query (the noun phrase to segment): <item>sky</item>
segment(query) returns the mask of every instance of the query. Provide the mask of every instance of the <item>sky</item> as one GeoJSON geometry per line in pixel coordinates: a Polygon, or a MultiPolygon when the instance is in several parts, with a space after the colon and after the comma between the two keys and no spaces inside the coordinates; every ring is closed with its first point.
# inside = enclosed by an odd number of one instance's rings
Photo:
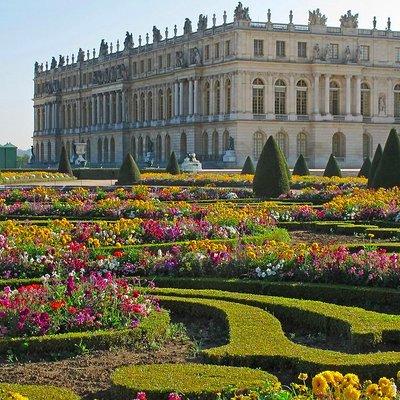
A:
{"type": "MultiPolygon", "coordinates": [[[[151,35],[153,25],[157,26],[163,34],[167,26],[172,37],[173,27],[177,23],[179,35],[182,31],[184,21],[187,16],[196,28],[199,13],[207,15],[210,27],[213,13],[217,14],[217,24],[221,24],[224,9],[228,14],[228,22],[233,21],[233,12],[238,0],[200,0],[118,0],[114,1],[100,0],[0,0],[0,145],[10,141],[24,150],[31,147],[33,127],[33,67],[35,61],[41,62],[50,61],[52,56],[67,55],[77,54],[79,47],[85,50],[96,48],[97,53],[102,38],[115,45],[118,38],[123,43],[126,31],[132,32],[136,45],[140,34],[144,39],[147,32],[151,35]]],[[[362,2],[354,0],[291,0],[278,2],[255,0],[242,0],[243,5],[250,7],[250,15],[253,21],[265,22],[267,18],[267,9],[271,8],[273,23],[288,23],[289,11],[293,10],[295,24],[307,24],[308,11],[319,7],[327,17],[329,26],[339,26],[339,17],[348,10],[359,13],[359,28],[372,28],[373,15],[377,17],[377,29],[384,29],[389,15],[392,21],[392,30],[400,30],[400,14],[395,12],[398,8],[398,0],[366,0],[362,2]]]]}

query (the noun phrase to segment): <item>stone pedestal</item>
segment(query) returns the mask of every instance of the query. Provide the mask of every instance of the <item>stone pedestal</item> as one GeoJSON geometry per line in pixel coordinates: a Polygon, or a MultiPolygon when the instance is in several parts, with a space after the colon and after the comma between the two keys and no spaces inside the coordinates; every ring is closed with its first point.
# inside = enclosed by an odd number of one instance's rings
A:
{"type": "Polygon", "coordinates": [[[76,166],[85,167],[87,163],[86,158],[85,160],[84,156],[86,152],[86,148],[87,144],[85,143],[76,143],[75,145],[75,149],[76,157],[74,161],[74,163],[76,166]]]}
{"type": "Polygon", "coordinates": [[[236,163],[236,154],[235,150],[226,150],[225,154],[223,156],[223,162],[226,163],[236,163]]]}
{"type": "Polygon", "coordinates": [[[202,164],[196,158],[196,157],[195,153],[191,153],[186,157],[181,165],[181,171],[184,172],[194,173],[202,171],[202,164]]]}

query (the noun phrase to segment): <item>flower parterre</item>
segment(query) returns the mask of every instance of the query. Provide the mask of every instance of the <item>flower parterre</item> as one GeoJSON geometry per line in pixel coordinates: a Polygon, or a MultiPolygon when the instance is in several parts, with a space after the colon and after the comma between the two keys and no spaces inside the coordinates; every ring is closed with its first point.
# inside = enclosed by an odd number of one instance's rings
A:
{"type": "Polygon", "coordinates": [[[28,183],[37,182],[42,182],[63,181],[72,180],[73,178],[66,174],[56,172],[44,171],[33,171],[17,172],[19,171],[11,172],[6,172],[2,171],[4,172],[0,172],[0,183],[3,184],[28,183]]]}

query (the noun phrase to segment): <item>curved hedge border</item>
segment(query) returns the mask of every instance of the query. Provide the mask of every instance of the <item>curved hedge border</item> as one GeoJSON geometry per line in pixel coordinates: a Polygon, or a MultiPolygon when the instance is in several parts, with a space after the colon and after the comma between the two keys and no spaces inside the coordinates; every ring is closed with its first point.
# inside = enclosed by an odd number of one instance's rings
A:
{"type": "MultiPolygon", "coordinates": [[[[316,373],[324,369],[338,370],[344,372],[351,371],[364,377],[371,378],[381,375],[393,376],[397,372],[400,361],[400,352],[386,352],[362,354],[348,354],[330,350],[315,349],[294,343],[287,338],[278,319],[268,312],[279,311],[278,306],[272,311],[269,301],[263,302],[261,298],[266,296],[255,296],[247,295],[247,301],[238,294],[228,294],[222,292],[175,290],[175,298],[173,290],[166,290],[162,299],[164,304],[176,311],[180,311],[195,317],[199,307],[208,309],[210,316],[224,314],[229,328],[229,343],[219,347],[203,350],[202,355],[208,362],[240,366],[259,367],[265,369],[272,368],[289,369],[299,372],[306,371],[310,373],[316,373]],[[268,306],[267,313],[263,310],[268,306]]],[[[294,307],[290,307],[288,316],[297,318],[297,322],[303,325],[318,324],[318,328],[332,328],[328,325],[323,325],[332,319],[323,317],[324,309],[320,309],[320,314],[301,312],[294,307]]],[[[391,330],[388,334],[394,333],[398,336],[399,331],[391,330]]],[[[394,337],[386,337],[391,341],[394,337]]]]}
{"type": "Polygon", "coordinates": [[[111,378],[113,383],[116,396],[131,399],[140,391],[145,391],[149,399],[155,399],[166,398],[169,393],[175,392],[183,395],[187,398],[206,399],[215,399],[215,394],[231,386],[245,389],[263,386],[266,381],[276,382],[278,378],[263,371],[247,368],[209,365],[189,363],[187,364],[164,364],[134,365],[120,368],[115,371],[111,378]]]}
{"type": "Polygon", "coordinates": [[[4,354],[10,351],[15,351],[20,353],[45,354],[56,352],[73,351],[78,346],[84,345],[91,349],[108,349],[113,346],[124,345],[136,346],[156,341],[161,340],[166,336],[170,323],[170,318],[168,312],[163,311],[152,313],[145,319],[141,323],[136,329],[108,330],[88,332],[76,332],[25,338],[9,338],[0,340],[0,354],[4,354]]]}
{"type": "Polygon", "coordinates": [[[75,394],[71,391],[67,389],[50,386],[29,385],[9,384],[4,383],[0,383],[0,400],[8,399],[7,392],[13,392],[18,393],[24,396],[28,397],[29,400],[80,400],[80,397],[75,394]]]}

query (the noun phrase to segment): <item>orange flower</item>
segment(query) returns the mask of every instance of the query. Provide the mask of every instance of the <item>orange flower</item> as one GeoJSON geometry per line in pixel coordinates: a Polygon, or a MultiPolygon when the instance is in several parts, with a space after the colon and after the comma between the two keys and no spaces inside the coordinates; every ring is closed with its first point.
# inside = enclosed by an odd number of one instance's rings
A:
{"type": "Polygon", "coordinates": [[[65,306],[65,301],[63,300],[55,300],[51,302],[50,305],[53,310],[56,311],[65,306]]]}

